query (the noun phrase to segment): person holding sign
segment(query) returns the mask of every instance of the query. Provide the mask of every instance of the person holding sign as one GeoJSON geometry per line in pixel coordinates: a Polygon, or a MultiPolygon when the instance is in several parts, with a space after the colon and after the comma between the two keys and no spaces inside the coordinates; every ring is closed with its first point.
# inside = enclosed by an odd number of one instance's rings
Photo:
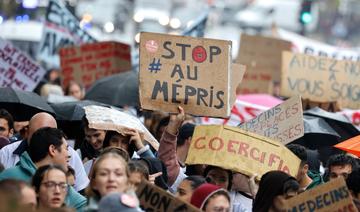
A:
{"type": "Polygon", "coordinates": [[[286,146],[286,147],[296,155],[301,161],[300,167],[296,177],[298,182],[300,185],[300,189],[304,191],[305,190],[311,189],[323,183],[323,180],[320,174],[311,172],[309,169],[307,152],[305,147],[298,144],[290,144],[286,146]]]}
{"type": "Polygon", "coordinates": [[[284,172],[280,171],[270,171],[265,174],[262,177],[259,185],[259,189],[256,195],[254,202],[252,211],[257,212],[282,211],[284,204],[283,206],[285,200],[296,195],[297,195],[299,189],[299,185],[295,178],[292,177],[284,172]]]}

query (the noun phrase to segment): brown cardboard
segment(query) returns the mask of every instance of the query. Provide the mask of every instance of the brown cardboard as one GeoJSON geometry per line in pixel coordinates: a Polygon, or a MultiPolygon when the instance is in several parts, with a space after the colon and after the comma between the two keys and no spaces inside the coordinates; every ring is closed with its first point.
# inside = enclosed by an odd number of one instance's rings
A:
{"type": "Polygon", "coordinates": [[[282,72],[281,89],[280,93],[284,96],[291,96],[296,94],[300,94],[305,99],[320,103],[333,102],[337,101],[344,108],[358,109],[360,106],[360,62],[355,62],[342,60],[338,60],[322,57],[311,56],[302,54],[295,54],[288,52],[284,52],[283,57],[282,72]]]}
{"type": "Polygon", "coordinates": [[[240,125],[240,128],[279,141],[285,145],[298,138],[302,137],[304,133],[303,112],[301,98],[299,95],[296,95],[284,102],[262,113],[253,119],[246,122],[240,125]]]}
{"type": "Polygon", "coordinates": [[[158,110],[174,113],[178,111],[177,107],[182,106],[187,113],[194,115],[218,117],[228,117],[230,114],[230,98],[231,54],[231,42],[227,41],[199,38],[188,37],[153,33],[141,33],[140,40],[140,63],[139,86],[139,93],[141,108],[151,110],[158,110]]]}
{"type": "Polygon", "coordinates": [[[200,212],[200,210],[190,204],[183,201],[175,197],[171,194],[160,188],[146,181],[142,181],[142,183],[137,187],[136,194],[140,201],[141,208],[145,211],[155,211],[159,212],[178,211],[200,212]]]}
{"type": "Polygon", "coordinates": [[[231,82],[230,100],[231,108],[235,103],[237,94],[236,93],[237,88],[239,87],[245,73],[246,69],[246,68],[244,65],[232,63],[232,76],[230,80],[231,82]]]}
{"type": "Polygon", "coordinates": [[[222,125],[208,125],[204,126],[196,126],[192,139],[188,155],[186,160],[186,164],[204,164],[217,166],[250,176],[257,173],[259,177],[270,170],[280,170],[295,176],[299,170],[300,160],[292,152],[279,142],[256,134],[245,131],[237,127],[233,127],[222,125]]]}
{"type": "Polygon", "coordinates": [[[74,80],[82,83],[87,89],[95,81],[101,78],[122,72],[131,70],[131,63],[130,46],[126,44],[115,42],[100,42],[98,43],[84,44],[77,47],[69,47],[60,49],[61,66],[63,78],[63,86],[66,87],[70,80],[74,80]]]}
{"type": "Polygon", "coordinates": [[[291,44],[290,42],[274,38],[267,37],[256,35],[256,36],[241,34],[240,45],[238,56],[235,62],[245,65],[247,68],[247,72],[241,85],[240,86],[240,93],[270,93],[272,90],[273,82],[279,82],[281,74],[281,55],[282,51],[291,51],[291,44]]]}
{"type": "Polygon", "coordinates": [[[349,191],[343,178],[340,178],[330,181],[325,184],[320,185],[312,189],[306,191],[296,196],[289,199],[285,202],[286,208],[284,211],[299,212],[311,212],[315,211],[320,212],[328,212],[332,211],[335,212],[341,211],[356,212],[357,210],[354,204],[349,191]]]}

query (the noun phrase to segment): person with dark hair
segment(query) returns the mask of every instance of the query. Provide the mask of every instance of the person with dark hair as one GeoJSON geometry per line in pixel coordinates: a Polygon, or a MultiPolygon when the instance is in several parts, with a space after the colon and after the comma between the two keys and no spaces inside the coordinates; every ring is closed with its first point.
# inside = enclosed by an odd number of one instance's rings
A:
{"type": "MultiPolygon", "coordinates": [[[[22,154],[28,151],[31,138],[35,131],[39,129],[44,127],[48,127],[57,128],[57,122],[53,116],[45,112],[41,112],[34,115],[29,121],[28,134],[27,138],[23,140],[11,143],[0,150],[0,163],[2,163],[6,169],[15,166],[19,161],[22,154]]],[[[78,191],[83,190],[88,185],[89,181],[86,174],[81,160],[79,156],[73,148],[71,147],[68,148],[70,157],[69,165],[74,168],[76,176],[75,189],[78,191]]]]}
{"type": "Polygon", "coordinates": [[[351,193],[353,200],[358,210],[360,211],[360,170],[358,166],[357,168],[353,170],[346,180],[346,183],[348,188],[351,193]]]}
{"type": "Polygon", "coordinates": [[[192,195],[195,189],[199,187],[201,185],[205,183],[206,183],[205,178],[204,178],[201,176],[188,176],[180,183],[177,189],[175,196],[184,201],[190,203],[192,195]]]}
{"type": "Polygon", "coordinates": [[[314,173],[309,170],[308,157],[308,155],[305,147],[298,144],[289,144],[285,146],[298,157],[301,161],[300,165],[296,178],[300,186],[301,191],[302,190],[306,190],[311,189],[323,183],[323,179],[319,173],[314,173]]]}
{"type": "Polygon", "coordinates": [[[231,204],[230,196],[229,195],[228,191],[218,186],[212,184],[206,183],[201,185],[196,189],[194,191],[191,198],[191,204],[203,211],[208,212],[217,211],[221,211],[230,212],[231,204]]]}
{"type": "Polygon", "coordinates": [[[155,134],[155,138],[158,140],[160,140],[165,130],[165,129],[169,123],[170,119],[170,117],[168,116],[164,117],[159,121],[159,122],[156,127],[155,134]]]}
{"type": "MultiPolygon", "coordinates": [[[[36,131],[31,137],[29,145],[28,152],[25,152],[21,155],[19,163],[14,167],[7,169],[0,174],[0,179],[6,179],[10,178],[23,180],[29,182],[36,171],[38,167],[51,164],[57,164],[61,166],[66,170],[67,168],[68,154],[67,143],[65,139],[64,135],[61,130],[55,128],[45,127],[36,131]]],[[[71,187],[70,188],[67,197],[68,205],[77,209],[79,209],[86,204],[86,200],[83,196],[78,193],[71,187]]]]}
{"type": "Polygon", "coordinates": [[[149,171],[147,167],[144,164],[137,160],[131,160],[128,164],[129,169],[130,173],[129,178],[129,184],[133,186],[135,191],[137,187],[138,187],[143,180],[149,180],[149,171]]]}
{"type": "Polygon", "coordinates": [[[326,181],[337,178],[338,177],[344,177],[344,179],[346,179],[353,169],[357,168],[357,164],[356,159],[348,155],[344,154],[338,154],[330,156],[327,162],[327,170],[326,181]]]}
{"type": "Polygon", "coordinates": [[[67,181],[69,186],[70,186],[74,187],[75,183],[75,178],[76,180],[75,174],[75,170],[70,166],[68,166],[66,174],[67,181]]]}
{"type": "Polygon", "coordinates": [[[0,136],[2,136],[8,138],[8,139],[13,136],[14,130],[14,121],[12,116],[8,111],[4,109],[0,109],[0,136]]]}
{"type": "Polygon", "coordinates": [[[255,212],[281,211],[283,211],[283,207],[282,203],[287,199],[297,195],[299,189],[299,185],[295,178],[290,176],[284,172],[278,171],[269,171],[262,176],[259,184],[259,188],[253,203],[252,211],[255,212]]]}
{"type": "Polygon", "coordinates": [[[83,119],[83,126],[85,137],[84,141],[80,144],[80,148],[76,150],[78,151],[77,152],[84,163],[90,160],[94,159],[98,157],[103,148],[103,143],[105,138],[106,132],[105,130],[100,130],[92,128],[89,128],[89,124],[85,116],[83,119]]]}
{"type": "Polygon", "coordinates": [[[212,166],[210,165],[206,167],[203,175],[208,183],[211,183],[221,187],[229,191],[231,190],[232,182],[232,178],[233,176],[232,171],[226,169],[220,168],[222,167],[212,166]]]}
{"type": "Polygon", "coordinates": [[[35,189],[38,199],[38,206],[40,209],[55,208],[60,208],[65,206],[65,198],[67,194],[69,187],[66,176],[66,172],[62,166],[49,164],[41,167],[37,169],[32,179],[32,185],[35,189]]]}
{"type": "Polygon", "coordinates": [[[159,187],[165,190],[168,190],[169,186],[168,185],[168,178],[166,166],[164,164],[160,159],[151,157],[142,157],[144,158],[140,158],[139,161],[146,166],[149,171],[149,182],[153,183],[159,187]]]}
{"type": "MultiPolygon", "coordinates": [[[[23,181],[12,179],[6,179],[0,181],[0,195],[1,199],[6,199],[5,203],[10,203],[10,204],[14,202],[19,204],[19,206],[23,206],[30,207],[35,209],[35,208],[37,204],[36,194],[33,188],[23,181]]],[[[11,207],[10,205],[7,206],[11,207]]]]}

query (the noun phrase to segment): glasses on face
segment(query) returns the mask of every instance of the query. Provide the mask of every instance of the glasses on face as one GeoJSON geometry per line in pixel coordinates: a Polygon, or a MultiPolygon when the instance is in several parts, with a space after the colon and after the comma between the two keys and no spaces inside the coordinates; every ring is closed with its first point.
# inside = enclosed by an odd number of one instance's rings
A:
{"type": "Polygon", "coordinates": [[[68,187],[68,184],[63,182],[57,183],[53,181],[49,181],[47,182],[43,182],[42,185],[43,185],[47,188],[49,189],[53,189],[53,190],[57,187],[62,191],[67,191],[68,187]]]}

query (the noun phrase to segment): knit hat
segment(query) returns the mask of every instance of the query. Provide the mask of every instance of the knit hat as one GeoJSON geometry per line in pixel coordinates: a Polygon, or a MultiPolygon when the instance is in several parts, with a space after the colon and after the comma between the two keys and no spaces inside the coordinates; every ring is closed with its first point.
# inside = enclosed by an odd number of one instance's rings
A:
{"type": "Polygon", "coordinates": [[[207,183],[201,185],[197,188],[194,191],[191,198],[191,204],[200,209],[204,209],[203,208],[207,200],[215,194],[220,191],[224,191],[228,196],[229,200],[230,198],[230,197],[227,191],[216,185],[215,185],[207,183]]]}
{"type": "Polygon", "coordinates": [[[102,212],[115,212],[119,211],[126,212],[136,212],[143,211],[139,209],[139,201],[136,196],[136,195],[121,193],[115,192],[117,193],[112,193],[108,195],[107,195],[100,200],[98,209],[102,212]]]}

